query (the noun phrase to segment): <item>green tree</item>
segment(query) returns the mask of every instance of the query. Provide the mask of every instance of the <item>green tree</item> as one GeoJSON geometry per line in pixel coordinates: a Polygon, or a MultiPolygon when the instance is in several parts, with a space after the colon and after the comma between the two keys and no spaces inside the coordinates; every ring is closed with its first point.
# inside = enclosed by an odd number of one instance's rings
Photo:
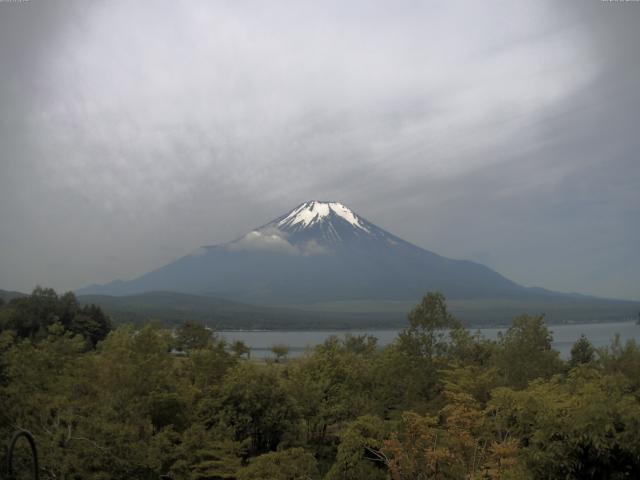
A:
{"type": "Polygon", "coordinates": [[[587,339],[584,333],[574,344],[571,349],[569,364],[572,368],[580,365],[592,363],[595,359],[595,350],[591,342],[587,339]]]}
{"type": "Polygon", "coordinates": [[[251,352],[251,350],[249,346],[247,346],[245,342],[241,340],[235,340],[231,345],[231,349],[237,357],[242,357],[243,355],[247,355],[247,358],[250,358],[251,352]]]}
{"type": "Polygon", "coordinates": [[[353,480],[368,479],[372,480],[379,479],[387,479],[386,458],[382,451],[384,440],[389,432],[383,420],[375,416],[367,415],[358,418],[349,424],[341,434],[335,461],[323,480],[353,480]]]}
{"type": "Polygon", "coordinates": [[[369,334],[358,335],[346,334],[342,341],[346,350],[352,353],[362,355],[371,355],[376,352],[378,339],[374,336],[369,334]]]}
{"type": "Polygon", "coordinates": [[[242,362],[231,368],[226,374],[221,384],[212,390],[210,394],[200,404],[201,417],[209,428],[229,427],[233,432],[233,439],[247,444],[250,455],[276,449],[286,434],[294,432],[296,428],[297,414],[293,401],[284,389],[276,367],[257,366],[248,362],[242,362]]]}
{"type": "Polygon", "coordinates": [[[91,348],[95,348],[96,344],[107,336],[112,327],[110,319],[97,305],[80,306],[74,294],[70,291],[58,297],[54,290],[49,288],[36,287],[30,296],[13,299],[7,307],[2,309],[2,315],[0,315],[0,329],[13,330],[19,338],[28,338],[34,340],[42,339],[48,334],[50,325],[58,324],[65,330],[83,336],[91,348]]]}
{"type": "Polygon", "coordinates": [[[162,461],[158,468],[163,473],[176,480],[235,480],[242,465],[242,457],[245,453],[241,445],[216,429],[206,429],[203,425],[196,423],[180,434],[170,430],[166,430],[155,439],[153,446],[155,447],[154,456],[162,461]]]}
{"type": "Polygon", "coordinates": [[[475,366],[483,369],[492,367],[494,363],[497,347],[496,342],[485,338],[478,332],[472,333],[460,325],[450,330],[451,342],[449,349],[449,361],[452,365],[461,366],[475,366]]]}
{"type": "Polygon", "coordinates": [[[186,351],[190,351],[205,348],[214,342],[214,335],[213,331],[202,324],[193,321],[187,320],[176,330],[175,346],[179,350],[186,351]]]}
{"type": "Polygon", "coordinates": [[[414,357],[431,360],[448,352],[450,345],[450,337],[451,331],[460,328],[461,324],[448,311],[445,298],[441,293],[428,292],[422,300],[409,314],[409,327],[400,333],[398,339],[401,346],[408,354],[414,357]]]}
{"type": "Polygon", "coordinates": [[[616,334],[610,345],[603,348],[598,349],[597,353],[598,357],[598,362],[605,373],[614,374],[622,374],[630,383],[630,387],[636,392],[640,390],[640,347],[634,339],[630,339],[624,344],[620,341],[620,336],[616,334]]]}
{"type": "Polygon", "coordinates": [[[539,378],[547,378],[563,369],[563,364],[559,357],[559,353],[552,348],[552,335],[545,324],[543,316],[521,315],[514,320],[512,325],[505,334],[499,333],[497,357],[497,365],[505,385],[512,386],[516,388],[524,388],[531,380],[539,378]]]}
{"type": "Polygon", "coordinates": [[[230,368],[237,364],[237,359],[228,353],[225,349],[223,343],[214,343],[203,349],[192,351],[188,357],[178,364],[181,369],[180,373],[183,378],[189,381],[191,387],[197,389],[197,395],[202,396],[221,383],[224,376],[230,368]]]}
{"type": "Polygon", "coordinates": [[[79,309],[77,313],[72,318],[68,328],[71,331],[84,337],[93,349],[95,348],[98,342],[104,340],[112,329],[111,320],[97,305],[88,305],[79,309]]]}
{"type": "Polygon", "coordinates": [[[180,395],[180,388],[175,379],[175,364],[169,352],[171,339],[167,332],[147,325],[140,332],[129,328],[119,328],[100,346],[98,359],[96,383],[101,391],[101,405],[115,413],[121,421],[135,423],[141,419],[149,422],[155,432],[168,425],[182,425],[184,421],[183,414],[183,401],[180,395]]]}
{"type": "Polygon", "coordinates": [[[279,362],[287,357],[289,353],[289,348],[287,345],[283,344],[274,344],[271,349],[274,354],[276,357],[276,362],[279,362]]]}
{"type": "Polygon", "coordinates": [[[629,384],[624,377],[602,375],[588,365],[572,369],[566,379],[559,375],[549,380],[535,380],[525,390],[519,391],[503,388],[496,390],[489,409],[496,420],[497,428],[517,439],[523,447],[522,456],[534,478],[567,479],[610,479],[637,478],[640,473],[640,441],[637,434],[640,428],[640,404],[634,395],[629,394],[629,384]]]}
{"type": "Polygon", "coordinates": [[[387,398],[388,403],[404,409],[413,408],[422,408],[417,403],[427,404],[437,397],[441,389],[441,371],[446,366],[448,357],[452,354],[452,349],[455,332],[462,329],[462,325],[448,311],[445,299],[441,293],[426,293],[422,301],[409,313],[409,327],[400,332],[394,345],[387,349],[381,371],[389,387],[387,391],[392,395],[387,398]]]}
{"type": "Polygon", "coordinates": [[[377,385],[383,380],[375,370],[375,361],[370,357],[350,352],[337,337],[330,337],[322,344],[317,346],[311,354],[287,367],[287,386],[291,396],[295,398],[298,409],[305,423],[305,434],[308,442],[317,444],[325,442],[329,428],[344,421],[349,421],[364,413],[375,413],[378,404],[377,385]]]}
{"type": "Polygon", "coordinates": [[[88,466],[96,463],[94,447],[89,441],[87,433],[93,420],[91,416],[98,402],[95,384],[95,365],[92,354],[85,352],[84,340],[65,331],[61,324],[54,324],[41,342],[36,343],[26,340],[13,344],[3,355],[6,366],[6,382],[0,389],[1,408],[0,419],[0,434],[7,439],[12,431],[21,428],[31,431],[37,439],[41,465],[49,478],[74,478],[88,466]]]}
{"type": "Polygon", "coordinates": [[[313,455],[302,448],[292,448],[290,449],[267,453],[259,456],[251,461],[249,465],[238,472],[237,480],[314,480],[319,478],[317,463],[313,455]]]}
{"type": "Polygon", "coordinates": [[[30,296],[26,297],[13,299],[8,306],[4,315],[2,329],[5,330],[13,330],[18,338],[34,338],[38,335],[42,336],[46,336],[46,327],[58,321],[58,297],[54,290],[40,287],[36,287],[30,296]]]}

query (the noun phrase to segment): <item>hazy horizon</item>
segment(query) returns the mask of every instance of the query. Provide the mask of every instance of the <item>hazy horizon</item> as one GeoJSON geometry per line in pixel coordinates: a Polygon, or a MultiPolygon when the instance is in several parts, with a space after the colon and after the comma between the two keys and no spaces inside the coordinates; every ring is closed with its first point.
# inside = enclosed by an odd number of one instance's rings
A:
{"type": "Polygon", "coordinates": [[[65,290],[139,276],[203,246],[228,242],[312,199],[339,201],[375,224],[412,243],[444,256],[482,263],[521,285],[640,301],[640,137],[636,132],[640,108],[639,3],[584,1],[519,3],[492,1],[479,3],[355,2],[157,2],[32,0],[0,3],[0,289],[29,291],[37,284],[65,290]]]}

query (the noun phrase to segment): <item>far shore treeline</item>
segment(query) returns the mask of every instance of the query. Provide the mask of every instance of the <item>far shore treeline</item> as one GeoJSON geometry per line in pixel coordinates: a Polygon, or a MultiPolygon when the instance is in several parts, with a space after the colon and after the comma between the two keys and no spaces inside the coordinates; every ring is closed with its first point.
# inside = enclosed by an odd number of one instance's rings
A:
{"type": "MultiPolygon", "coordinates": [[[[576,341],[566,362],[552,347],[552,337],[542,316],[519,315],[496,341],[469,332],[449,311],[443,295],[429,292],[411,311],[395,342],[381,349],[371,335],[332,337],[300,358],[287,359],[284,344],[277,361],[253,359],[241,341],[229,346],[202,323],[190,321],[172,329],[159,322],[117,328],[99,306],[80,304],[72,292],[61,295],[50,289],[38,288],[30,295],[0,301],[0,437],[6,442],[15,430],[28,429],[36,438],[40,459],[40,479],[87,479],[265,480],[566,479],[640,479],[640,349],[634,340],[622,344],[616,337],[608,347],[594,348],[585,336],[576,341]]],[[[25,449],[20,448],[16,462],[19,472],[31,469],[25,449]]],[[[6,478],[6,449],[0,451],[0,478],[6,478]]]]}

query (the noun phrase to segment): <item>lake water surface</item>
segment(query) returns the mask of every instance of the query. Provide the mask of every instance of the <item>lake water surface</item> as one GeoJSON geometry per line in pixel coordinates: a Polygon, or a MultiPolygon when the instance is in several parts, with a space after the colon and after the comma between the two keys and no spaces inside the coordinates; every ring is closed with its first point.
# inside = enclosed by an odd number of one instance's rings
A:
{"type": "MultiPolygon", "coordinates": [[[[252,357],[263,358],[274,357],[270,347],[277,344],[283,344],[288,346],[290,350],[289,357],[301,356],[306,350],[324,342],[331,335],[342,337],[348,333],[355,335],[369,334],[378,338],[378,346],[386,346],[395,339],[400,329],[383,329],[381,330],[337,330],[315,331],[224,331],[220,332],[221,336],[230,342],[237,340],[243,340],[252,350],[252,357]]],[[[615,334],[619,334],[623,343],[632,338],[640,343],[640,326],[631,321],[623,323],[612,323],[553,325],[548,326],[554,336],[553,346],[560,352],[563,357],[567,358],[574,342],[583,334],[590,340],[595,347],[601,347],[610,344],[615,334]]],[[[485,337],[489,339],[496,339],[499,331],[505,332],[506,328],[483,328],[477,329],[469,328],[472,332],[477,330],[485,337]]]]}

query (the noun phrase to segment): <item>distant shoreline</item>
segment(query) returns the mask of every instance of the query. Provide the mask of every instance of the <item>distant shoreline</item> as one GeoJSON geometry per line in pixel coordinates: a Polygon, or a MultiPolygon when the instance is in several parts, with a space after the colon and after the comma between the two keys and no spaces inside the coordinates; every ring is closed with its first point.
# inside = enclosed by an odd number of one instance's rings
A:
{"type": "MultiPolygon", "coordinates": [[[[218,333],[253,333],[276,332],[290,332],[294,333],[299,332],[301,333],[310,332],[324,333],[338,331],[347,333],[352,332],[377,332],[399,330],[408,327],[407,326],[385,327],[375,326],[370,328],[364,327],[355,328],[351,327],[339,328],[324,328],[320,329],[316,328],[298,328],[290,329],[284,328],[264,329],[213,329],[218,333]]],[[[614,321],[600,321],[586,322],[564,323],[547,323],[548,327],[566,326],[571,327],[602,325],[631,324],[635,324],[637,320],[618,320],[614,321]]],[[[488,324],[486,325],[468,325],[464,327],[471,331],[493,329],[507,329],[512,324],[488,324]]]]}

